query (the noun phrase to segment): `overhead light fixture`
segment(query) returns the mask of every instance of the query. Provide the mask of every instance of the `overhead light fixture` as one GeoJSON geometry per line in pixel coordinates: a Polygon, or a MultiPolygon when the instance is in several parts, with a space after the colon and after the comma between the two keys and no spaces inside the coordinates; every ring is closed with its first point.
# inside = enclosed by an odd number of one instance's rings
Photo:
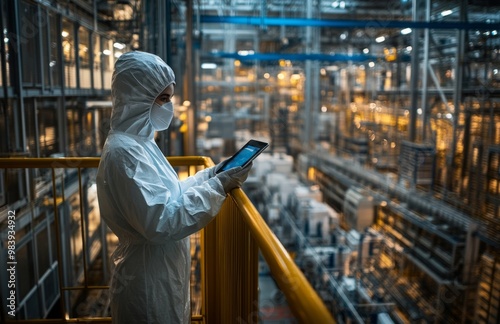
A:
{"type": "Polygon", "coordinates": [[[442,12],[441,11],[441,15],[444,17],[452,14],[454,12],[451,10],[446,10],[442,12]]]}
{"type": "Polygon", "coordinates": [[[384,36],[380,36],[375,39],[375,40],[377,43],[381,43],[385,41],[385,37],[384,36]]]}
{"type": "Polygon", "coordinates": [[[368,54],[369,53],[369,49],[368,48],[364,48],[363,51],[364,54],[368,54]]]}
{"type": "Polygon", "coordinates": [[[125,44],[116,42],[112,45],[119,50],[123,49],[127,46],[125,44]]]}
{"type": "Polygon", "coordinates": [[[345,9],[346,5],[346,2],[344,1],[339,1],[335,0],[337,1],[333,1],[331,5],[334,9],[335,8],[345,9]]]}
{"type": "Polygon", "coordinates": [[[218,66],[214,63],[202,63],[201,66],[202,69],[211,70],[218,68],[216,67],[218,66]]]}
{"type": "Polygon", "coordinates": [[[238,50],[238,55],[242,56],[253,55],[254,53],[254,51],[252,50],[240,50],[239,52],[238,50]]]}
{"type": "Polygon", "coordinates": [[[412,29],[410,28],[405,28],[401,30],[401,34],[404,35],[410,34],[412,31],[412,29]]]}
{"type": "Polygon", "coordinates": [[[69,32],[63,30],[61,33],[61,36],[64,37],[68,37],[69,36],[69,32]]]}

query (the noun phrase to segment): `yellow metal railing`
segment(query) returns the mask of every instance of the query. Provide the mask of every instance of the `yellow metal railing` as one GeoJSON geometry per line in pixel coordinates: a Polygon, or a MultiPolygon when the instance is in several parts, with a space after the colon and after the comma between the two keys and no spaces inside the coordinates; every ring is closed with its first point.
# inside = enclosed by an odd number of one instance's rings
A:
{"type": "MultiPolygon", "coordinates": [[[[259,213],[241,189],[232,190],[231,199],[226,200],[219,214],[201,233],[201,274],[202,302],[201,315],[194,315],[191,321],[207,323],[257,323],[259,316],[258,301],[258,250],[260,249],[279,287],[286,297],[288,304],[294,315],[301,323],[333,323],[335,322],[320,298],[282,245],[266,224],[259,213]]],[[[87,168],[98,168],[99,158],[0,158],[0,169],[30,169],[35,168],[52,169],[52,186],[56,189],[56,170],[62,168],[78,169],[80,200],[82,196],[81,170],[87,168]]],[[[211,158],[196,156],[168,157],[169,162],[174,166],[188,168],[188,173],[192,174],[201,168],[213,166],[211,158]]],[[[111,323],[110,317],[101,317],[69,318],[63,314],[60,319],[12,320],[7,319],[7,323],[72,323],[77,322],[100,323],[111,323]]],[[[73,290],[107,289],[107,286],[92,286],[88,284],[86,265],[84,271],[84,286],[70,287],[63,286],[62,266],[58,266],[60,296],[64,296],[64,291],[73,290]]],[[[62,255],[59,228],[59,217],[57,213],[58,197],[54,193],[52,200],[55,215],[58,265],[62,265],[62,255]]],[[[60,298],[61,302],[61,309],[65,309],[64,298],[60,298]]],[[[83,207],[80,201],[80,215],[83,215],[83,207]]],[[[82,238],[85,239],[82,219],[82,238]]],[[[84,251],[84,265],[87,262],[84,251]]],[[[87,248],[84,240],[83,249],[87,248]]],[[[22,265],[17,266],[22,270],[22,265]]]]}

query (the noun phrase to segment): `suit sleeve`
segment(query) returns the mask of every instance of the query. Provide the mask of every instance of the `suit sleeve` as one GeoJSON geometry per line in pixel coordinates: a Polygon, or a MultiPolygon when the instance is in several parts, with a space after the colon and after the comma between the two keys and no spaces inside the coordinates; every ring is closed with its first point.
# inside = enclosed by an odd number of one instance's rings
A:
{"type": "MultiPolygon", "coordinates": [[[[112,196],[128,224],[140,235],[147,240],[160,243],[170,240],[179,240],[196,232],[208,224],[218,213],[226,197],[222,185],[216,177],[203,181],[194,181],[193,185],[185,188],[178,197],[173,197],[171,188],[167,188],[161,180],[156,167],[152,165],[140,154],[125,153],[118,161],[117,166],[108,170],[112,173],[109,178],[114,180],[110,188],[115,188],[112,196]]],[[[203,174],[197,179],[202,179],[203,174]]]]}

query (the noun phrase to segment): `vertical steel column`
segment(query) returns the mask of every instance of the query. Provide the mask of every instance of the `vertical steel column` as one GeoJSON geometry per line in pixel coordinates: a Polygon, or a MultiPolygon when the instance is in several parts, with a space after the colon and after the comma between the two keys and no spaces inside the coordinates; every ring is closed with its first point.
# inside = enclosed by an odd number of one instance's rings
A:
{"type": "MultiPolygon", "coordinates": [[[[166,26],[165,17],[170,17],[166,15],[166,1],[156,1],[157,10],[156,11],[156,22],[157,20],[156,31],[157,35],[156,40],[156,54],[160,57],[168,64],[167,60],[166,49],[166,26]]],[[[163,131],[158,132],[159,140],[158,146],[165,156],[168,154],[168,148],[166,145],[166,138],[168,135],[168,129],[163,131]]]]}
{"type": "MultiPolygon", "coordinates": [[[[7,115],[8,117],[8,96],[9,98],[8,89],[8,85],[9,85],[7,77],[7,61],[6,56],[5,45],[2,43],[0,47],[1,66],[2,72],[2,87],[3,91],[2,110],[5,120],[5,133],[3,134],[6,144],[7,152],[11,152],[10,133],[10,129],[8,120],[7,115]]],[[[4,5],[3,1],[0,5],[0,27],[2,31],[5,29],[4,24],[3,17],[4,5]]]]}
{"type": "MultiPolygon", "coordinates": [[[[95,58],[93,38],[94,33],[95,35],[96,33],[98,37],[96,39],[98,38],[98,42],[101,43],[101,38],[99,34],[97,34],[98,28],[97,4],[98,0],[94,0],[92,1],[93,19],[93,29],[91,33],[90,34],[90,60],[91,82],[91,87],[93,91],[95,91],[94,70],[95,58]]],[[[100,43],[99,45],[100,53],[102,53],[103,49],[100,43]]],[[[101,77],[103,73],[102,68],[100,69],[101,77]]],[[[102,58],[100,58],[100,61],[102,65],[102,58]]],[[[103,84],[101,81],[101,89],[103,84]]]]}
{"type": "MultiPolygon", "coordinates": [[[[47,43],[48,49],[47,53],[48,55],[47,59],[50,63],[51,57],[51,55],[53,50],[51,44],[51,29],[50,16],[48,10],[45,14],[46,23],[44,27],[47,35],[47,43]]],[[[48,87],[51,89],[55,88],[54,87],[54,82],[52,73],[51,68],[48,68],[48,87]]]]}
{"type": "Polygon", "coordinates": [[[79,30],[81,25],[77,22],[78,23],[73,23],[74,31],[74,37],[75,43],[74,50],[75,60],[76,80],[76,88],[79,89],[81,88],[80,75],[80,66],[79,45],[80,39],[79,34],[79,30]]]}
{"type": "MultiPolygon", "coordinates": [[[[463,77],[463,66],[465,47],[465,36],[466,30],[460,29],[457,32],[457,49],[455,63],[455,73],[456,71],[453,96],[453,104],[454,108],[453,113],[453,134],[451,146],[447,160],[446,189],[453,191],[454,175],[454,170],[456,166],[455,159],[457,148],[457,142],[459,123],[460,107],[462,103],[463,77]]],[[[467,5],[465,0],[460,0],[460,22],[467,22],[467,5]]],[[[468,157],[465,157],[466,160],[468,157]]]]}
{"type": "MultiPolygon", "coordinates": [[[[165,32],[166,49],[165,58],[165,62],[170,66],[172,66],[172,38],[171,27],[172,23],[171,14],[171,0],[167,0],[165,4],[165,15],[166,19],[165,32]]],[[[161,133],[161,142],[163,147],[160,147],[165,154],[169,156],[174,154],[173,149],[172,130],[170,126],[169,128],[161,133]]]]}
{"type": "Polygon", "coordinates": [[[89,42],[89,50],[88,48],[89,56],[89,60],[90,80],[90,86],[92,91],[96,90],[95,89],[94,74],[94,64],[95,60],[94,55],[94,37],[95,32],[94,30],[90,30],[89,32],[88,30],[89,42]]]}
{"type": "Polygon", "coordinates": [[[194,74],[193,45],[193,0],[186,0],[186,64],[185,77],[184,98],[190,101],[190,106],[187,111],[188,115],[188,129],[184,143],[185,145],[183,155],[196,155],[196,142],[197,118],[197,105],[194,88],[195,86],[194,74]]]}
{"type": "MultiPolygon", "coordinates": [[[[426,140],[426,136],[428,109],[427,97],[428,93],[428,87],[427,83],[428,75],[428,69],[430,69],[429,62],[429,50],[430,32],[429,28],[425,28],[424,33],[424,56],[422,76],[422,91],[421,98],[422,118],[422,122],[421,137],[424,142],[426,140]]],[[[431,0],[426,0],[425,17],[425,21],[430,22],[431,0]]],[[[412,31],[415,33],[415,30],[412,31]]]]}
{"type": "MultiPolygon", "coordinates": [[[[302,149],[304,150],[310,146],[311,138],[311,131],[312,115],[315,107],[313,107],[312,90],[313,83],[312,80],[313,79],[312,72],[312,63],[309,59],[305,61],[305,74],[306,78],[304,88],[304,104],[303,111],[304,127],[303,142],[302,149]]],[[[312,26],[306,26],[305,31],[305,54],[312,54],[312,26]]],[[[306,15],[307,19],[312,19],[312,12],[313,0],[307,0],[305,4],[306,6],[306,15]]]]}
{"type": "Polygon", "coordinates": [[[56,44],[58,44],[57,50],[58,52],[58,57],[60,60],[59,74],[61,83],[61,95],[58,101],[57,112],[58,117],[57,122],[59,148],[59,152],[63,153],[65,156],[67,149],[67,133],[66,124],[67,117],[65,107],[65,91],[66,87],[65,78],[65,68],[64,55],[62,45],[62,16],[58,14],[57,17],[57,37],[56,44]]]}
{"type": "MultiPolygon", "coordinates": [[[[418,98],[417,96],[418,92],[419,64],[419,33],[418,29],[414,29],[412,33],[412,45],[411,68],[410,91],[410,103],[409,132],[408,136],[409,141],[414,142],[416,139],[417,111],[418,107],[418,98]]],[[[418,21],[419,15],[419,8],[420,0],[412,0],[412,21],[418,21]]]]}
{"type": "MultiPolygon", "coordinates": [[[[310,72],[311,84],[312,84],[311,91],[312,118],[311,123],[311,128],[312,132],[310,140],[313,144],[317,136],[317,127],[312,126],[317,124],[319,118],[318,114],[320,114],[320,102],[319,98],[320,86],[320,67],[319,69],[320,61],[318,60],[313,60],[311,65],[312,69],[310,72]]],[[[321,28],[313,28],[312,31],[312,37],[311,41],[312,53],[320,53],[320,38],[321,28]]],[[[313,16],[319,13],[319,8],[314,8],[313,16]]],[[[310,147],[314,147],[312,144],[310,147]]]]}
{"type": "Polygon", "coordinates": [[[102,38],[99,34],[100,52],[100,70],[101,88],[98,90],[104,90],[105,80],[104,74],[105,76],[104,70],[104,66],[103,51],[104,45],[103,36],[102,38]]]}
{"type": "MultiPolygon", "coordinates": [[[[235,37],[235,33],[227,33],[224,38],[224,51],[229,53],[237,51],[236,50],[235,37]]],[[[230,84],[235,84],[235,76],[234,65],[235,59],[231,58],[232,59],[225,60],[225,64],[230,64],[227,67],[228,75],[230,72],[230,84]]],[[[229,94],[231,98],[231,102],[233,102],[235,95],[234,91],[234,87],[230,87],[229,94]]],[[[231,30],[231,28],[235,28],[232,25],[224,24],[224,30],[231,30]]],[[[229,113],[233,115],[235,113],[234,109],[235,105],[231,105],[229,113]]],[[[226,76],[223,72],[222,75],[224,79],[226,76]]]]}
{"type": "Polygon", "coordinates": [[[171,0],[167,0],[169,1],[165,1],[164,17],[166,18],[166,22],[164,27],[165,35],[164,40],[165,38],[165,58],[164,58],[166,63],[171,66],[172,62],[171,51],[172,53],[172,39],[171,26],[172,22],[171,15],[171,0]]]}
{"type": "Polygon", "coordinates": [[[98,22],[97,7],[98,1],[101,2],[98,0],[94,0],[92,1],[93,19],[93,29],[96,33],[98,30],[98,22]]]}
{"type": "MultiPolygon", "coordinates": [[[[47,19],[47,12],[45,12],[46,17],[42,18],[42,8],[38,3],[36,6],[36,14],[37,16],[36,21],[33,22],[37,30],[36,34],[37,39],[40,53],[38,60],[39,67],[37,70],[40,75],[41,87],[41,91],[45,93],[45,70],[46,70],[44,62],[45,54],[48,53],[44,51],[43,40],[43,28],[45,27],[47,19]]],[[[49,47],[49,45],[47,42],[46,46],[49,47]]],[[[47,59],[46,61],[48,61],[48,57],[47,59]]]]}
{"type": "MultiPolygon", "coordinates": [[[[34,133],[35,139],[40,139],[39,130],[38,113],[37,100],[34,100],[33,106],[34,128],[34,133]]],[[[40,157],[40,142],[39,140],[35,140],[35,157],[40,157]]]]}
{"type": "Polygon", "coordinates": [[[156,39],[157,48],[156,49],[156,54],[161,57],[166,62],[166,45],[165,34],[166,30],[165,15],[165,1],[157,1],[157,9],[156,13],[157,17],[157,32],[158,36],[156,39]]]}
{"type": "Polygon", "coordinates": [[[15,129],[15,145],[14,150],[18,152],[26,152],[26,131],[24,107],[24,96],[22,84],[21,50],[21,42],[24,38],[20,30],[20,18],[19,1],[14,1],[9,3],[13,6],[9,10],[12,14],[13,19],[9,21],[9,30],[13,31],[11,39],[9,42],[9,57],[10,61],[12,86],[17,97],[17,107],[13,109],[14,124],[16,128],[19,127],[19,129],[15,129]]]}

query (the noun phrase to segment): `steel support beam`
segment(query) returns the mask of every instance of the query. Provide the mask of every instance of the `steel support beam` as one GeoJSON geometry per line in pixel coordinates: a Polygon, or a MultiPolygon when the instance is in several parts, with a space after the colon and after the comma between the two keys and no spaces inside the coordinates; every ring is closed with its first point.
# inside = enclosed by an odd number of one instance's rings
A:
{"type": "Polygon", "coordinates": [[[416,20],[408,21],[399,21],[389,20],[385,21],[363,20],[341,20],[302,18],[259,17],[247,16],[219,16],[203,15],[199,18],[201,23],[220,23],[244,25],[271,26],[317,27],[342,28],[367,28],[365,27],[385,29],[391,28],[434,29],[448,29],[469,30],[473,29],[484,30],[491,30],[500,29],[500,23],[496,22],[494,23],[472,22],[461,21],[457,22],[429,21],[430,22],[416,20]]]}
{"type": "MultiPolygon", "coordinates": [[[[428,79],[429,57],[430,30],[427,27],[424,31],[424,52],[422,76],[422,91],[421,98],[422,120],[421,137],[424,142],[426,139],[427,122],[428,110],[427,96],[428,94],[428,87],[427,83],[428,79]]],[[[430,21],[431,0],[426,0],[425,15],[425,19],[427,22],[430,21]]]]}
{"type": "MultiPolygon", "coordinates": [[[[418,103],[418,85],[420,65],[419,55],[420,49],[420,41],[419,43],[420,34],[418,30],[413,30],[412,35],[412,46],[411,65],[410,88],[410,107],[408,139],[411,142],[415,142],[417,138],[416,135],[417,115],[418,103]]],[[[412,5],[412,17],[413,21],[417,21],[419,19],[420,11],[420,0],[413,0],[412,5]]]]}

